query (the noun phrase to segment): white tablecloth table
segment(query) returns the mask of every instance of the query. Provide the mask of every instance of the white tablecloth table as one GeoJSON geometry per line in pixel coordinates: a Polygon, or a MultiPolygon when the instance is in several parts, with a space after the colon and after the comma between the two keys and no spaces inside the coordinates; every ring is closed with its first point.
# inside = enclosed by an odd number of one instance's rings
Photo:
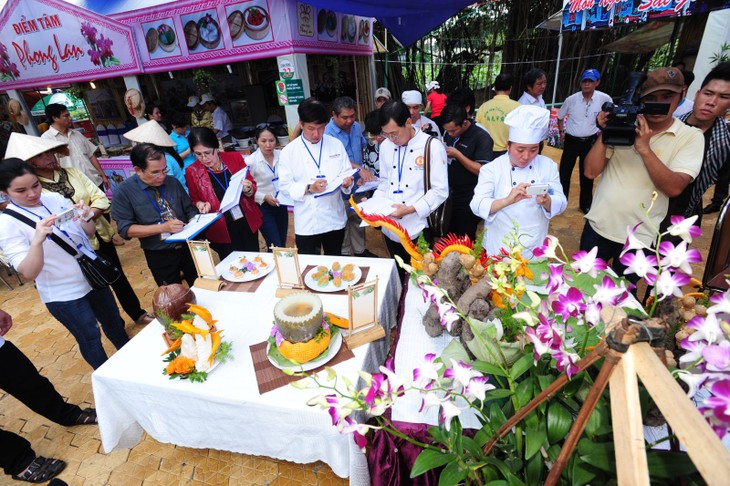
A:
{"type": "MultiPolygon", "coordinates": [[[[267,276],[255,293],[237,292],[213,292],[195,289],[198,304],[211,309],[225,340],[233,342],[234,360],[218,366],[204,383],[191,383],[186,380],[171,380],[161,373],[165,365],[160,354],[166,347],[161,336],[163,329],[155,320],[91,375],[102,443],[106,452],[121,448],[131,448],[141,439],[143,430],[160,442],[196,448],[210,448],[270,457],[301,463],[324,461],[341,477],[351,476],[351,483],[367,482],[367,466],[350,436],[340,435],[332,425],[328,413],[316,407],[307,407],[306,401],[324,391],[315,389],[301,390],[287,385],[260,396],[249,346],[267,340],[272,324],[277,280],[275,271],[267,276]]],[[[393,259],[338,257],[339,261],[370,267],[367,281],[379,277],[379,320],[387,330],[395,326],[400,287],[393,259]]],[[[355,358],[336,364],[335,369],[355,382],[359,370],[376,371],[387,355],[389,338],[385,338],[353,350],[355,358]]],[[[320,294],[325,310],[347,317],[347,295],[320,294]]],[[[331,264],[335,257],[300,255],[302,271],[307,265],[331,264]]]]}

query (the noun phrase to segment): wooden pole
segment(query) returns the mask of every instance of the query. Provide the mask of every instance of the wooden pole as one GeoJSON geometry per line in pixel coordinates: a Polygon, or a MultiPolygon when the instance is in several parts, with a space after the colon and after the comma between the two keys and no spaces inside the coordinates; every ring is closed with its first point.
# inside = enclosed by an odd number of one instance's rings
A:
{"type": "Polygon", "coordinates": [[[716,435],[657,356],[648,343],[636,343],[631,346],[636,362],[637,373],[645,386],[679,439],[686,449],[689,456],[708,485],[713,486],[726,486],[730,478],[730,454],[716,435]]]}
{"type": "Polygon", "coordinates": [[[632,345],[623,356],[616,367],[610,379],[609,386],[613,427],[618,485],[623,486],[649,486],[650,482],[646,454],[637,376],[632,345]]]}

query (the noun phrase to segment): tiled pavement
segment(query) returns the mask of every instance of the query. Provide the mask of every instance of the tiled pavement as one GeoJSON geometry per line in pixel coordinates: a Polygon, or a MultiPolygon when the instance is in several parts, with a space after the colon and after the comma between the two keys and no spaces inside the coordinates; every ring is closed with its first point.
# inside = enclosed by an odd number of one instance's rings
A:
{"type": "MultiPolygon", "coordinates": [[[[127,486],[143,484],[186,485],[199,484],[266,485],[346,485],[346,480],[337,477],[326,464],[319,463],[302,465],[267,458],[207,449],[199,450],[160,443],[147,436],[132,450],[118,450],[106,455],[103,451],[97,428],[93,426],[66,428],[50,422],[29,410],[13,398],[0,392],[0,428],[18,433],[28,439],[38,454],[61,458],[68,462],[68,467],[59,477],[72,485],[120,485],[127,486]]],[[[31,284],[18,287],[13,283],[16,288],[12,291],[0,284],[0,307],[14,316],[14,328],[5,336],[21,349],[68,400],[85,406],[94,405],[90,382],[91,368],[82,360],[73,337],[49,315],[31,284]]],[[[144,307],[149,309],[155,285],[148,271],[141,251],[136,240],[118,248],[124,268],[144,307]]],[[[552,221],[551,234],[558,236],[569,254],[576,250],[583,225],[582,213],[577,209],[578,177],[574,173],[569,206],[566,212],[552,221]]],[[[694,245],[705,257],[717,218],[717,214],[705,218],[703,226],[705,233],[694,245]]],[[[368,248],[379,255],[387,255],[380,233],[368,228],[368,248]]],[[[133,336],[138,330],[124,314],[128,333],[133,336]]],[[[560,152],[547,147],[544,153],[558,161],[560,152]]],[[[18,483],[0,473],[0,485],[18,483]]],[[[106,351],[111,354],[114,348],[104,339],[106,351]]],[[[701,277],[702,267],[695,268],[695,276],[701,277]]]]}

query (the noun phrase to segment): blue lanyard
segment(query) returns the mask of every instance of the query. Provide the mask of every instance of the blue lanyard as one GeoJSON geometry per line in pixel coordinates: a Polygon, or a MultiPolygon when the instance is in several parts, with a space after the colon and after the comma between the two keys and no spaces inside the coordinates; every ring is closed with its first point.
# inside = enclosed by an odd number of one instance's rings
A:
{"type": "Polygon", "coordinates": [[[404,150],[403,157],[400,156],[401,151],[401,147],[399,145],[398,150],[398,154],[397,158],[398,162],[398,190],[393,193],[403,193],[401,188],[401,184],[402,174],[405,163],[405,159],[407,155],[407,146],[404,150]]]}
{"type": "Polygon", "coordinates": [[[319,158],[317,161],[314,157],[312,153],[308,147],[306,142],[303,136],[302,137],[302,141],[306,149],[317,168],[319,173],[321,174],[321,168],[320,170],[321,162],[322,152],[324,141],[324,136],[320,141],[320,149],[319,158]]]}
{"type": "MultiPolygon", "coordinates": [[[[68,238],[72,242],[76,245],[76,250],[80,249],[83,245],[80,243],[76,243],[72,237],[64,230],[57,226],[56,226],[62,234],[68,238]]],[[[16,207],[32,215],[39,219],[39,221],[43,219],[43,217],[23,207],[13,203],[14,207],[16,207]]],[[[53,214],[42,202],[41,204],[48,213],[49,215],[53,214]]],[[[50,234],[45,237],[50,240],[50,234]]]]}
{"type": "MultiPolygon", "coordinates": [[[[142,189],[138,179],[135,180],[138,186],[147,197],[158,212],[161,216],[163,213],[162,208],[158,204],[150,195],[146,190],[142,189]]],[[[160,187],[160,195],[161,201],[165,201],[164,189],[164,185],[160,187]]],[[[150,187],[152,186],[148,186],[148,188],[150,187]]]]}
{"type": "Polygon", "coordinates": [[[224,178],[224,183],[226,184],[221,183],[220,181],[212,170],[208,168],[206,168],[208,172],[212,175],[212,179],[216,181],[216,182],[224,191],[225,192],[228,188],[229,184],[228,177],[228,170],[226,166],[222,162],[222,166],[224,178]]]}

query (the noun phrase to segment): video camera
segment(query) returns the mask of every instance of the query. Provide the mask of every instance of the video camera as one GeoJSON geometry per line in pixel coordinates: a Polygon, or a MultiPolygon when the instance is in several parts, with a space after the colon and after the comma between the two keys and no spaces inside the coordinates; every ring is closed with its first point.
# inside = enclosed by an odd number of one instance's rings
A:
{"type": "Polygon", "coordinates": [[[666,115],[669,111],[670,103],[660,102],[654,102],[640,103],[638,89],[646,78],[646,74],[639,72],[631,72],[629,80],[629,86],[618,105],[606,101],[602,106],[602,111],[609,113],[609,119],[606,126],[602,131],[603,144],[619,146],[633,146],[635,139],[635,123],[638,114],[651,115],[666,115]]]}

